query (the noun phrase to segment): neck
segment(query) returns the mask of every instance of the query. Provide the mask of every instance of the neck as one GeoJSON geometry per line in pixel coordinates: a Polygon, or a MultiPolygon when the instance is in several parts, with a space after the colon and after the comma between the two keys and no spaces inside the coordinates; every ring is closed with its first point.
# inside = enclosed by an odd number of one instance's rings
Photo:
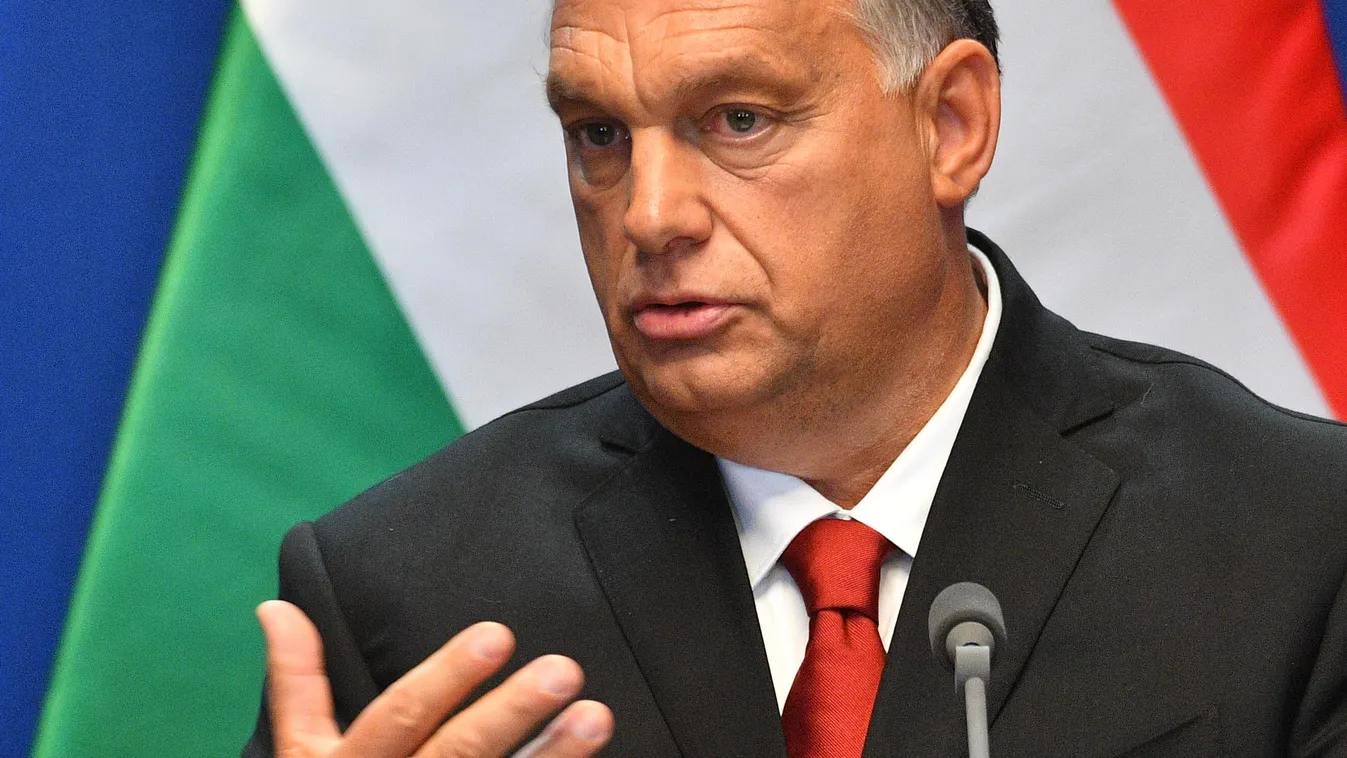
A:
{"type": "Polygon", "coordinates": [[[852,444],[841,448],[846,454],[828,457],[815,474],[801,477],[831,502],[849,510],[858,504],[928,422],[950,394],[972,360],[986,317],[987,309],[985,277],[978,263],[966,255],[968,268],[962,279],[966,284],[957,289],[950,308],[951,316],[944,339],[936,342],[923,371],[896,384],[888,395],[879,395],[875,403],[864,406],[849,433],[839,430],[839,436],[850,439],[852,444]],[[875,430],[868,419],[889,419],[889,425],[875,430]]]}

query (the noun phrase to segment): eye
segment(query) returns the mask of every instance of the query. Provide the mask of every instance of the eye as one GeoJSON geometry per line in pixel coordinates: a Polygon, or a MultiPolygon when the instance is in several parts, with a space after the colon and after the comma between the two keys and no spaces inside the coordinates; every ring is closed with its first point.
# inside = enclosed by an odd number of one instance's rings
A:
{"type": "Polygon", "coordinates": [[[611,121],[592,121],[582,123],[572,128],[572,137],[581,149],[602,149],[609,148],[629,138],[626,130],[622,125],[611,121]]]}
{"type": "Polygon", "coordinates": [[[726,124],[731,131],[742,134],[751,132],[756,124],[757,120],[757,115],[750,111],[740,109],[727,111],[724,116],[726,124]]]}
{"type": "Polygon", "coordinates": [[[576,123],[566,128],[569,160],[578,177],[591,187],[604,188],[615,184],[627,172],[631,156],[631,134],[620,121],[596,119],[576,123]]]}
{"type": "Polygon", "coordinates": [[[769,117],[752,109],[739,106],[733,106],[712,112],[702,130],[727,139],[743,139],[752,137],[767,130],[772,123],[769,117]]]}

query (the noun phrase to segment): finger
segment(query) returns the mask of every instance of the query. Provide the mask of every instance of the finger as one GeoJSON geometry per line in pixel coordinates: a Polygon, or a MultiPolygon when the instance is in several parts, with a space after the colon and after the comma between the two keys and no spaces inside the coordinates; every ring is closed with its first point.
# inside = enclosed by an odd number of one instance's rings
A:
{"type": "Polygon", "coordinates": [[[512,758],[586,758],[597,753],[612,737],[614,725],[613,715],[607,706],[597,702],[585,700],[570,704],[547,728],[543,733],[515,754],[512,758]]]}
{"type": "Polygon", "coordinates": [[[507,661],[514,648],[514,637],[504,625],[483,621],[463,631],[389,687],[366,708],[346,732],[341,754],[361,757],[392,756],[403,758],[415,752],[463,699],[507,661]]]}
{"type": "Polygon", "coordinates": [[[318,741],[334,742],[341,737],[334,720],[330,686],[325,672],[321,638],[313,624],[299,608],[285,601],[268,601],[259,605],[256,612],[267,641],[268,699],[274,734],[278,747],[318,741]]]}
{"type": "Polygon", "coordinates": [[[501,756],[511,751],[545,720],[578,694],[583,684],[583,675],[577,663],[563,656],[549,655],[536,659],[446,723],[422,749],[415,754],[415,758],[459,758],[463,756],[501,756]]]}

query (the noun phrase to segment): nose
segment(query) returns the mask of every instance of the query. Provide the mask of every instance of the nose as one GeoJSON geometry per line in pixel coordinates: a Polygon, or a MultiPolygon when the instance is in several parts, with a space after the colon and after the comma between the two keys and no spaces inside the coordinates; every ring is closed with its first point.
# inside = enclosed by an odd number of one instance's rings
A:
{"type": "Polygon", "coordinates": [[[645,254],[663,254],[692,248],[709,239],[713,225],[711,212],[705,203],[703,169],[696,149],[667,130],[647,129],[632,133],[630,202],[623,220],[625,233],[638,250],[645,254]]]}

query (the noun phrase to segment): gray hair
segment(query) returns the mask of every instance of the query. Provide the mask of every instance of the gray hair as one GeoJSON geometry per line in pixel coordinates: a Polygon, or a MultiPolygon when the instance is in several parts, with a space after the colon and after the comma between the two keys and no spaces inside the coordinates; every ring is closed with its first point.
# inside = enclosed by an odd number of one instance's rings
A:
{"type": "Polygon", "coordinates": [[[989,0],[851,0],[854,4],[850,14],[860,30],[868,37],[878,59],[883,88],[890,92],[905,90],[913,86],[924,69],[949,43],[962,38],[969,38],[984,44],[996,59],[999,33],[989,0]]]}

